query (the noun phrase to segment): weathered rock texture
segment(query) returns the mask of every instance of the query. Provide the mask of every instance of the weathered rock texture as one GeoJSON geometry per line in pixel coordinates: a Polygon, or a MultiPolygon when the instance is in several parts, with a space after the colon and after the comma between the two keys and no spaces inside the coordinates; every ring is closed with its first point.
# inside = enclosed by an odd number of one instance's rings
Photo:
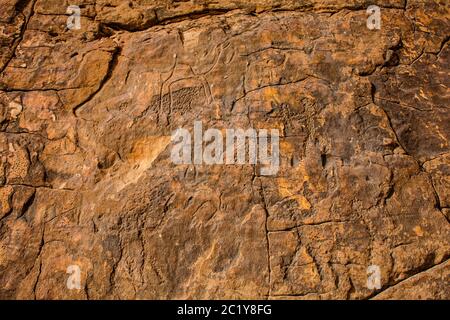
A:
{"type": "Polygon", "coordinates": [[[99,299],[233,298],[282,299],[450,298],[450,209],[449,6],[448,0],[390,0],[376,1],[354,0],[232,0],[137,0],[0,0],[0,299],[99,299]],[[281,169],[276,176],[261,177],[257,165],[173,165],[170,158],[170,134],[179,127],[192,128],[195,120],[202,120],[204,128],[278,128],[281,133],[281,169]],[[81,30],[67,30],[66,8],[72,4],[81,6],[81,30]],[[381,30],[368,30],[366,8],[373,3],[381,7],[381,30]],[[82,290],[69,290],[66,286],[68,265],[80,265],[82,290]],[[380,266],[382,289],[367,289],[367,267],[380,266]]]}

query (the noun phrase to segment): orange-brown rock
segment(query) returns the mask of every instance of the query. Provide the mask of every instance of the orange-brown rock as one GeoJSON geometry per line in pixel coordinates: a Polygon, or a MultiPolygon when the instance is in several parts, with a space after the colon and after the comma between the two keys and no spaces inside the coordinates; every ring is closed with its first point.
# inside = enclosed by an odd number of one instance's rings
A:
{"type": "Polygon", "coordinates": [[[374,0],[381,9],[381,29],[370,30],[367,26],[369,0],[249,0],[245,1],[105,0],[0,0],[0,298],[7,299],[291,299],[450,299],[450,217],[449,4],[444,0],[374,0]],[[262,176],[257,165],[175,165],[171,160],[171,133],[178,128],[192,129],[195,121],[202,121],[204,128],[248,128],[280,130],[281,168],[275,176],[262,176]],[[66,27],[68,5],[78,5],[81,10],[81,30],[66,27]],[[67,287],[69,265],[80,266],[82,288],[73,290],[67,287]],[[368,288],[368,267],[376,265],[381,271],[381,288],[368,288]]]}

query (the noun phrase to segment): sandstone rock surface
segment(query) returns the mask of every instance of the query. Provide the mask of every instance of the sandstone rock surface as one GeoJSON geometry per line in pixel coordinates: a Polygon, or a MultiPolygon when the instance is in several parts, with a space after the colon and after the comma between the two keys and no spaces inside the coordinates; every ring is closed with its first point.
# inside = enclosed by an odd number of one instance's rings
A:
{"type": "Polygon", "coordinates": [[[330,0],[214,0],[134,0],[0,0],[0,299],[394,299],[450,299],[450,121],[449,62],[450,7],[447,0],[334,1],[330,0]],[[204,128],[279,129],[281,166],[276,176],[262,176],[256,165],[175,165],[170,159],[171,133],[178,128],[192,128],[195,121],[202,121],[204,128]],[[381,7],[381,29],[368,30],[366,8],[373,3],[381,7]],[[69,30],[66,26],[68,5],[78,5],[81,10],[81,30],[69,30]],[[68,265],[80,266],[82,288],[70,291],[66,285],[68,265]],[[367,288],[367,267],[375,265],[381,269],[381,288],[367,288]]]}

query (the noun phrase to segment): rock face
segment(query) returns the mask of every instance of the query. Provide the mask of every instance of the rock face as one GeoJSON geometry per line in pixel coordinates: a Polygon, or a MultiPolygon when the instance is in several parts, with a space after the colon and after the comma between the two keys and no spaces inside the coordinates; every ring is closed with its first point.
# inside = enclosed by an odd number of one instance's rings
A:
{"type": "Polygon", "coordinates": [[[444,0],[376,0],[380,8],[381,28],[368,28],[370,1],[218,0],[134,0],[0,0],[0,299],[243,299],[450,299],[450,210],[449,3],[444,0]],[[275,176],[261,176],[259,165],[176,165],[171,159],[171,133],[178,128],[192,129],[196,120],[205,128],[279,129],[280,167],[275,176]],[[81,13],[80,29],[67,29],[67,6],[79,5],[81,13]],[[68,287],[69,265],[79,268],[79,286],[68,287]],[[368,286],[368,267],[380,268],[379,284],[368,286]]]}

